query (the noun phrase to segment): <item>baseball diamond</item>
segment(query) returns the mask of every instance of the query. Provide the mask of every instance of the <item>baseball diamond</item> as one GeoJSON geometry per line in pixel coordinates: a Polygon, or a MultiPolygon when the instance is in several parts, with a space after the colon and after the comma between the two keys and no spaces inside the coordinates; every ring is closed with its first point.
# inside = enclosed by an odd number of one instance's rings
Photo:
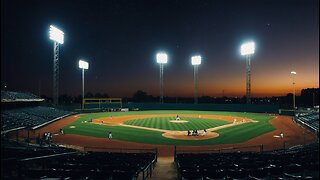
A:
{"type": "Polygon", "coordinates": [[[249,139],[267,132],[274,130],[274,128],[266,122],[273,118],[267,115],[259,114],[223,112],[195,111],[141,111],[143,112],[111,113],[102,113],[86,114],[80,115],[76,121],[64,127],[66,134],[75,134],[98,137],[104,137],[106,131],[112,131],[115,139],[134,142],[152,144],[179,145],[198,145],[221,144],[245,141],[249,139]],[[206,136],[192,137],[187,137],[187,130],[195,130],[202,131],[206,128],[209,132],[206,136]],[[184,123],[173,123],[169,121],[175,121],[175,114],[181,114],[181,120],[187,121],[184,123]],[[235,129],[224,136],[220,136],[219,134],[223,134],[230,128],[235,129]],[[233,119],[238,119],[238,122],[233,123],[233,119]],[[246,133],[244,129],[251,132],[250,134],[246,133]],[[89,123],[88,119],[92,119],[92,123],[89,123]],[[197,140],[203,140],[198,142],[197,140]],[[240,134],[239,132],[244,132],[240,134]]]}

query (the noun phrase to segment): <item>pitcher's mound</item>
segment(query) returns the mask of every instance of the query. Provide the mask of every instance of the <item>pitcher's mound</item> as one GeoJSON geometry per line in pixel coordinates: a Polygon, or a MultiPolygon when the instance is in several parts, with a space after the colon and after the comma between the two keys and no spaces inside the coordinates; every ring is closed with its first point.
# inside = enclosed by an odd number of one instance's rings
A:
{"type": "Polygon", "coordinates": [[[169,122],[176,123],[186,123],[190,121],[180,120],[172,120],[169,122]]]}
{"type": "Polygon", "coordinates": [[[162,134],[162,136],[166,137],[167,138],[183,140],[202,140],[214,138],[219,136],[219,134],[214,132],[209,132],[209,130],[205,136],[201,136],[201,134],[198,136],[187,136],[187,131],[169,131],[167,132],[162,134]]]}

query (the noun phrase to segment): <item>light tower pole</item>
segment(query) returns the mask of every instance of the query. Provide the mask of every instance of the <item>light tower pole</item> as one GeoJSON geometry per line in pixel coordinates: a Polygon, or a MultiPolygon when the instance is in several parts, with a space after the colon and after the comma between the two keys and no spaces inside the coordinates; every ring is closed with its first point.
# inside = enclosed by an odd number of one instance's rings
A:
{"type": "Polygon", "coordinates": [[[194,103],[197,104],[198,102],[198,68],[201,63],[201,56],[199,55],[197,56],[193,56],[191,59],[191,63],[194,67],[194,103]]]}
{"type": "Polygon", "coordinates": [[[246,58],[246,103],[249,104],[251,103],[251,55],[254,54],[255,49],[255,45],[254,42],[248,42],[241,45],[241,55],[245,56],[246,58]]]}
{"type": "Polygon", "coordinates": [[[293,89],[293,110],[294,110],[296,106],[295,105],[295,81],[294,77],[297,73],[295,71],[291,71],[292,77],[292,79],[293,83],[292,81],[293,89]]]}
{"type": "Polygon", "coordinates": [[[81,60],[79,60],[79,68],[83,69],[82,70],[82,109],[84,109],[84,70],[89,68],[89,63],[85,61],[81,60]]]}
{"type": "Polygon", "coordinates": [[[63,44],[64,42],[64,32],[52,25],[50,25],[49,36],[50,39],[54,41],[53,48],[53,103],[54,105],[58,105],[59,87],[59,44],[63,44]]]}
{"type": "Polygon", "coordinates": [[[163,74],[164,64],[166,64],[168,60],[168,57],[166,53],[162,52],[161,53],[157,53],[156,58],[157,62],[160,66],[160,103],[163,103],[164,102],[163,97],[164,97],[163,82],[163,74]]]}

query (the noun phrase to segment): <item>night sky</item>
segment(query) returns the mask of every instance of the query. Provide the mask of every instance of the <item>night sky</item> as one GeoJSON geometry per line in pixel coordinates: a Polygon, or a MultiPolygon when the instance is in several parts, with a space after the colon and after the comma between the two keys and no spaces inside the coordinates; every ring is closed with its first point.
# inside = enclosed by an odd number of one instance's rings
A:
{"type": "Polygon", "coordinates": [[[296,81],[297,93],[303,88],[319,87],[319,0],[215,0],[125,0],[62,0],[1,0],[1,86],[7,85],[7,90],[24,91],[52,96],[53,72],[53,43],[49,38],[49,26],[53,24],[65,32],[65,43],[60,46],[60,85],[59,94],[80,95],[82,86],[81,71],[78,67],[79,58],[89,61],[89,70],[85,72],[85,91],[105,93],[112,97],[130,97],[139,89],[155,96],[159,96],[159,66],[156,62],[155,56],[158,51],[167,51],[169,63],[164,66],[164,84],[165,96],[193,96],[193,68],[190,61],[191,55],[200,54],[203,58],[199,70],[199,95],[214,96],[228,96],[245,96],[245,58],[240,55],[240,45],[249,39],[256,42],[256,51],[252,58],[252,96],[270,96],[285,95],[292,92],[292,78],[290,73],[293,69],[297,72],[296,81]]]}

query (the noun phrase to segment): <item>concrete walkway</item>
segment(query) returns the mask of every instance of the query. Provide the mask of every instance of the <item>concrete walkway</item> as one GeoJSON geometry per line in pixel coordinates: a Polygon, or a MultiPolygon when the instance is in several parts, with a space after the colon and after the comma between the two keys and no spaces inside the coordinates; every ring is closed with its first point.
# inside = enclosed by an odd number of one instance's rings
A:
{"type": "Polygon", "coordinates": [[[152,176],[153,177],[149,178],[147,179],[158,180],[177,180],[177,172],[174,164],[174,160],[173,157],[158,157],[158,162],[157,160],[156,166],[153,171],[152,176]]]}

